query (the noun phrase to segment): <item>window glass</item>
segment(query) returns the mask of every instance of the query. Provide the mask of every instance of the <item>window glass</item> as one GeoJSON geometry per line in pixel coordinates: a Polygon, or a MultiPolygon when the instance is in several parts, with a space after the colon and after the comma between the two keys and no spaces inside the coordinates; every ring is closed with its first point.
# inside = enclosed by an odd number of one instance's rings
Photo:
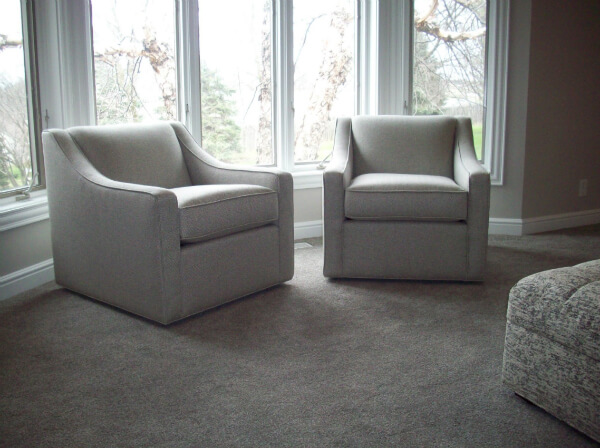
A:
{"type": "Polygon", "coordinates": [[[273,148],[272,107],[273,102],[272,83],[272,14],[271,0],[199,0],[199,24],[201,79],[202,147],[220,160],[233,163],[272,165],[276,163],[273,148]]]}
{"type": "Polygon", "coordinates": [[[2,5],[2,14],[0,14],[0,192],[21,188],[32,181],[32,149],[30,143],[30,121],[28,113],[28,91],[25,67],[25,58],[22,19],[21,18],[21,0],[3,0],[2,5]]]}
{"type": "Polygon", "coordinates": [[[175,119],[177,115],[177,96],[174,1],[160,0],[91,0],[92,16],[95,82],[96,110],[98,124],[133,122],[163,119],[175,119]]]}
{"type": "Polygon", "coordinates": [[[473,123],[474,137],[477,155],[481,160],[484,122],[486,27],[486,0],[472,0],[467,2],[460,0],[414,0],[414,34],[413,87],[412,110],[416,115],[431,114],[465,115],[471,117],[473,123]]]}
{"type": "Polygon", "coordinates": [[[294,157],[296,163],[311,162],[322,159],[332,150],[335,119],[340,116],[351,116],[354,112],[354,49],[355,45],[354,8],[354,0],[304,0],[294,2],[293,15],[294,59],[294,137],[295,150],[294,157]]]}

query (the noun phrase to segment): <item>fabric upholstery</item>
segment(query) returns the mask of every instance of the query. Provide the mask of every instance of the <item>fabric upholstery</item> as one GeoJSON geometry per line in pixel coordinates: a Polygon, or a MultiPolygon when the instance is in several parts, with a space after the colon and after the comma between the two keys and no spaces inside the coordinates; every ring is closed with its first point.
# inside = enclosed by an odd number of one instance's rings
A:
{"type": "Polygon", "coordinates": [[[127,125],[118,125],[91,127],[76,127],[68,130],[70,135],[90,162],[97,170],[109,179],[137,184],[159,186],[165,188],[173,188],[192,185],[185,162],[174,131],[168,123],[138,124],[133,128],[127,125]]]}
{"type": "Polygon", "coordinates": [[[555,269],[534,274],[521,280],[512,288],[509,297],[503,367],[503,382],[513,391],[596,440],[600,441],[600,259],[570,267],[555,269]]]}
{"type": "Polygon", "coordinates": [[[399,116],[358,116],[352,118],[352,133],[354,148],[354,176],[370,173],[426,174],[449,177],[453,177],[453,158],[454,154],[453,145],[455,140],[456,124],[456,118],[445,116],[429,116],[425,117],[399,116]]]}
{"type": "Polygon", "coordinates": [[[261,186],[241,184],[219,184],[217,185],[204,185],[176,188],[171,190],[177,197],[180,217],[181,239],[183,243],[198,242],[227,235],[271,223],[276,221],[278,216],[278,209],[277,192],[261,186]]]}
{"type": "Polygon", "coordinates": [[[354,178],[346,190],[345,201],[345,216],[350,219],[377,220],[409,220],[413,221],[428,220],[457,221],[465,220],[467,216],[467,192],[457,185],[452,179],[441,176],[401,174],[387,173],[373,173],[358,176],[354,178]]]}
{"type": "Polygon", "coordinates": [[[547,336],[560,343],[584,354],[600,362],[600,259],[583,264],[541,272],[522,279],[511,289],[508,316],[510,321],[527,329],[547,336]]]}
{"type": "Polygon", "coordinates": [[[280,268],[281,278],[288,280],[293,277],[294,267],[294,252],[293,179],[290,173],[274,168],[243,166],[236,166],[224,163],[219,161],[200,148],[187,130],[181,123],[171,122],[172,127],[178,139],[193,185],[214,184],[248,184],[259,185],[277,192],[278,198],[278,216],[280,268]]]}
{"type": "Polygon", "coordinates": [[[220,304],[290,279],[293,275],[293,203],[291,175],[272,170],[256,168],[244,169],[221,163],[214,167],[211,158],[195,142],[187,130],[178,123],[157,123],[149,125],[98,126],[44,131],[42,136],[46,174],[56,281],[64,287],[161,323],[167,324],[186,317],[190,309],[206,309],[206,303],[220,304]],[[220,254],[213,250],[199,250],[202,245],[211,243],[210,247],[219,247],[219,225],[232,225],[222,231],[226,238],[234,236],[246,248],[238,254],[256,262],[249,274],[241,272],[249,263],[238,263],[229,244],[227,253],[220,254]],[[217,284],[223,291],[209,300],[200,292],[186,289],[190,279],[181,277],[184,260],[186,275],[195,276],[194,283],[217,284]],[[262,232],[260,240],[249,230],[255,217],[264,220],[268,231],[262,232]],[[212,259],[194,260],[183,258],[183,251],[203,257],[210,255],[212,259]],[[245,218],[235,217],[234,206],[248,213],[245,218]],[[268,270],[256,279],[252,277],[257,269],[268,270]],[[200,269],[206,262],[220,268],[200,269]],[[192,161],[185,155],[190,149],[196,155],[192,161]],[[224,288],[220,278],[235,283],[224,288]],[[210,218],[200,212],[207,208],[210,218]],[[181,245],[182,235],[189,244],[181,245]],[[236,274],[228,278],[227,269],[236,274]],[[193,182],[203,193],[198,195],[193,182]],[[242,204],[244,197],[252,203],[242,204]]]}
{"type": "Polygon", "coordinates": [[[189,244],[182,246],[181,270],[183,303],[182,315],[190,315],[222,304],[246,295],[279,284],[281,278],[279,256],[278,228],[274,225],[268,225],[210,240],[200,244],[189,244]]]}
{"type": "Polygon", "coordinates": [[[477,159],[474,148],[471,119],[460,117],[360,116],[337,119],[332,159],[323,176],[324,254],[323,274],[328,277],[353,277],[482,281],[485,273],[489,211],[490,177],[477,159]]]}
{"type": "Polygon", "coordinates": [[[344,226],[343,241],[343,251],[344,259],[342,277],[361,278],[373,278],[423,280],[449,280],[462,279],[467,268],[467,227],[464,223],[456,222],[382,221],[348,220],[344,226]]]}

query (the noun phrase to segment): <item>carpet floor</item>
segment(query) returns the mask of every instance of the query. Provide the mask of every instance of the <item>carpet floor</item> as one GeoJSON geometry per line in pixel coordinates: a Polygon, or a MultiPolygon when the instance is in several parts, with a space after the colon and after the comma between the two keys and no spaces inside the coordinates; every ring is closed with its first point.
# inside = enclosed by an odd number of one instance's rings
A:
{"type": "Polygon", "coordinates": [[[328,280],[322,276],[322,247],[319,239],[308,240],[314,247],[296,250],[296,274],[292,281],[172,325],[164,327],[49,284],[0,303],[0,447],[533,447],[590,447],[599,445],[537,407],[519,398],[500,383],[508,291],[521,278],[535,272],[600,258],[600,225],[522,237],[490,236],[486,282],[473,284],[447,282],[328,280]]]}

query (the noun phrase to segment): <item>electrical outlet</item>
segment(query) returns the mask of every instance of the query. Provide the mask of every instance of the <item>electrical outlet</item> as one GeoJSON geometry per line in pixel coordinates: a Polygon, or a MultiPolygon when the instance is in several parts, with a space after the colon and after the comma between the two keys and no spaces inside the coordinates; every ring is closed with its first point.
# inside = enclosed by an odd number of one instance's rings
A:
{"type": "Polygon", "coordinates": [[[579,182],[579,194],[578,192],[579,197],[583,197],[587,196],[588,179],[581,179],[579,182]]]}

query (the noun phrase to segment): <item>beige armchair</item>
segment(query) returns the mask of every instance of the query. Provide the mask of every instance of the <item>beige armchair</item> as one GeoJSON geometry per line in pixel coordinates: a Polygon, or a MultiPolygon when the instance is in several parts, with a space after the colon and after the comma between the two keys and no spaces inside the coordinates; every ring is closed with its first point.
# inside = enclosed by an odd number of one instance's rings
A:
{"type": "Polygon", "coordinates": [[[147,318],[166,324],[291,279],[293,275],[293,188],[291,175],[275,169],[233,166],[219,162],[201,149],[182,124],[164,123],[81,127],[43,132],[43,139],[56,281],[64,287],[147,318]]]}
{"type": "Polygon", "coordinates": [[[472,281],[483,279],[486,260],[490,186],[490,176],[477,160],[474,149],[471,119],[442,116],[413,117],[407,116],[360,116],[352,118],[340,118],[337,123],[332,160],[324,173],[324,276],[341,277],[472,281]]]}

